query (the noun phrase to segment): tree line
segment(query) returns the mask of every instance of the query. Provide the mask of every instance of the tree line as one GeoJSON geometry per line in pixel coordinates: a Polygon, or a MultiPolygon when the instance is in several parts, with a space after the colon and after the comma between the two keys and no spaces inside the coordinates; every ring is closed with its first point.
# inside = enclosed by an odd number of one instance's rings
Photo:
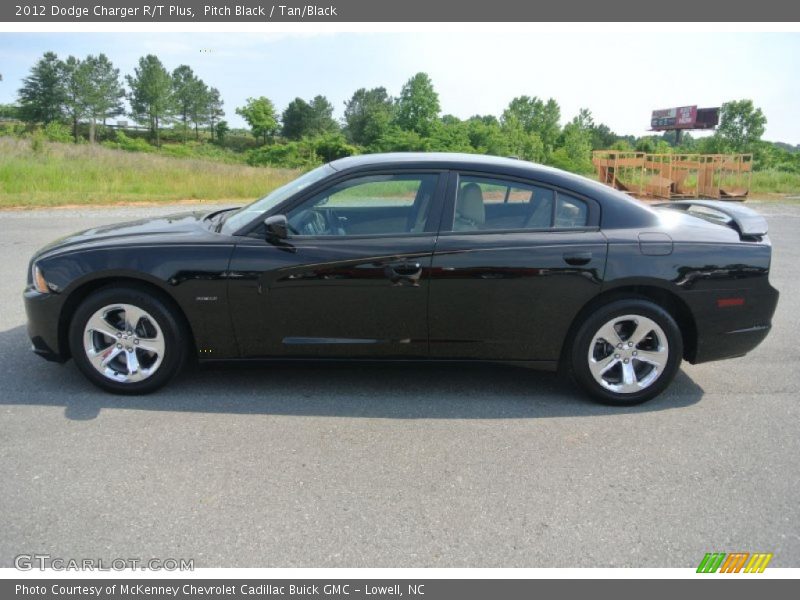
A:
{"type": "Polygon", "coordinates": [[[533,96],[521,96],[513,99],[500,116],[478,115],[465,120],[442,112],[439,96],[429,76],[421,72],[411,77],[402,87],[398,96],[394,97],[383,87],[357,89],[345,103],[341,123],[334,118],[334,106],[321,94],[309,100],[295,98],[281,114],[267,96],[249,98],[244,106],[236,109],[263,146],[251,154],[252,164],[290,163],[300,166],[317,158],[328,160],[359,152],[424,151],[466,152],[518,157],[528,160],[552,164],[575,171],[591,171],[591,151],[594,145],[617,139],[607,126],[596,126],[588,109],[583,109],[562,128],[560,105],[552,98],[546,100],[533,96]]]}
{"type": "Polygon", "coordinates": [[[129,114],[135,121],[148,125],[152,142],[160,146],[160,133],[165,122],[176,122],[180,124],[185,142],[190,126],[194,128],[197,138],[200,126],[208,126],[212,136],[224,112],[222,99],[219,90],[209,86],[186,65],[180,65],[170,73],[156,56],[148,55],[140,58],[134,73],[126,76],[128,91],[124,88],[120,72],[104,54],[89,55],[82,59],[71,56],[62,61],[54,52],[47,52],[31,69],[18,92],[18,117],[23,121],[45,125],[66,121],[71,124],[75,141],[79,140],[79,124],[87,121],[89,125],[89,142],[95,142],[97,122],[105,124],[107,119],[127,114],[123,102],[126,98],[130,106],[129,114]]]}
{"type": "MultiPolygon", "coordinates": [[[[639,137],[618,135],[606,124],[596,123],[589,109],[583,108],[563,125],[561,108],[555,99],[524,95],[513,98],[499,115],[476,115],[463,120],[442,111],[439,96],[429,76],[421,71],[406,81],[396,97],[383,87],[357,89],[345,103],[342,120],[334,118],[334,105],[322,94],[309,99],[295,98],[280,113],[268,95],[253,96],[234,111],[248,124],[254,147],[247,150],[246,159],[250,164],[289,167],[305,167],[356,153],[398,151],[453,151],[517,157],[577,172],[591,172],[591,151],[598,148],[650,152],[755,152],[758,167],[800,171],[800,153],[794,148],[761,141],[767,118],[751,100],[730,101],[722,105],[720,123],[713,136],[696,139],[686,133],[678,143],[674,132],[639,137]]],[[[188,65],[181,65],[170,72],[154,54],[141,57],[133,73],[123,78],[105,54],[62,60],[49,51],[34,65],[19,91],[17,116],[28,123],[69,122],[75,142],[79,137],[79,124],[88,123],[88,140],[94,143],[97,124],[124,114],[147,127],[152,145],[161,146],[161,133],[168,125],[185,144],[191,129],[197,141],[206,130],[211,141],[223,147],[230,128],[224,118],[223,102],[219,90],[204,83],[188,65]]]]}

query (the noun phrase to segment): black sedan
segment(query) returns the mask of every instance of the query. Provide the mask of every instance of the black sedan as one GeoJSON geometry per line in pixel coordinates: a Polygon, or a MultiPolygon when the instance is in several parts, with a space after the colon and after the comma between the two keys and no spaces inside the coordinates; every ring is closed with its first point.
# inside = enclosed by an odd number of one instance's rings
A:
{"type": "Polygon", "coordinates": [[[40,250],[32,259],[24,295],[34,353],[62,363],[71,357],[89,380],[112,393],[147,393],[161,387],[191,359],[495,361],[552,370],[562,367],[586,392],[609,404],[634,404],[656,396],[670,383],[682,359],[695,363],[740,356],[756,347],[768,334],[779,294],[768,282],[771,248],[764,219],[742,205],[696,200],[651,207],[586,178],[518,160],[469,155],[409,153],[350,157],[324,165],[245,207],[207,213],[195,212],[92,229],[62,239],[40,250]]]}

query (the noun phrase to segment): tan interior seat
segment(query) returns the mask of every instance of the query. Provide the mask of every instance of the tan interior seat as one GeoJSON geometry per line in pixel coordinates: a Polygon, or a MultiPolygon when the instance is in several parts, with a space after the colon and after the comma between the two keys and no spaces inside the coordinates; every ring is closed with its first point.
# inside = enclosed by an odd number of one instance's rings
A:
{"type": "Polygon", "coordinates": [[[479,185],[475,183],[468,183],[462,187],[459,193],[456,204],[454,224],[454,231],[473,231],[481,229],[485,222],[485,209],[483,195],[482,191],[479,185]]]}
{"type": "Polygon", "coordinates": [[[548,190],[537,190],[534,195],[533,202],[534,209],[532,213],[528,218],[524,226],[525,228],[540,229],[551,227],[552,223],[553,197],[552,191],[548,190]]]}

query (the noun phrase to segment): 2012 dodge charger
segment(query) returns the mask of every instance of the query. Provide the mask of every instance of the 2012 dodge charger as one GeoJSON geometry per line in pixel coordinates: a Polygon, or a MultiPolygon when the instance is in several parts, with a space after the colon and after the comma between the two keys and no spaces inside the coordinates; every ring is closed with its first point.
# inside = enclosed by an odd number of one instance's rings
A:
{"type": "Polygon", "coordinates": [[[88,380],[113,393],[148,393],[164,385],[188,360],[303,359],[497,361],[547,369],[565,368],[583,389],[602,402],[628,405],[650,399],[665,389],[684,360],[696,363],[743,355],[757,346],[768,333],[779,294],[769,283],[771,248],[765,220],[751,209],[722,202],[693,200],[652,207],[585,178],[518,160],[469,155],[408,153],[349,157],[324,165],[243,208],[203,213],[196,212],[90,229],[55,242],[34,255],[24,295],[33,350],[47,359],[64,362],[71,357],[88,380]]]}

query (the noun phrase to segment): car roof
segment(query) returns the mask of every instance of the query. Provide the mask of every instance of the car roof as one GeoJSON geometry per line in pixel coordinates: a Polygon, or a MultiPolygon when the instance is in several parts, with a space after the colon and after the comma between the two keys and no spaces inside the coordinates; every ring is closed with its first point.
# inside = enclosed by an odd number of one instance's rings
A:
{"type": "Polygon", "coordinates": [[[509,167],[518,166],[521,161],[513,157],[503,157],[465,153],[429,152],[392,152],[349,156],[332,162],[331,166],[338,170],[365,166],[394,164],[401,163],[426,164],[430,166],[477,165],[500,167],[509,167]]]}
{"type": "Polygon", "coordinates": [[[431,169],[453,169],[482,172],[491,175],[519,177],[559,187],[596,200],[601,204],[603,215],[603,227],[647,227],[659,220],[654,211],[638,201],[597,181],[559,169],[510,157],[501,157],[477,154],[433,152],[397,152],[350,156],[329,163],[332,168],[338,171],[361,170],[375,170],[393,167],[431,169]]]}

